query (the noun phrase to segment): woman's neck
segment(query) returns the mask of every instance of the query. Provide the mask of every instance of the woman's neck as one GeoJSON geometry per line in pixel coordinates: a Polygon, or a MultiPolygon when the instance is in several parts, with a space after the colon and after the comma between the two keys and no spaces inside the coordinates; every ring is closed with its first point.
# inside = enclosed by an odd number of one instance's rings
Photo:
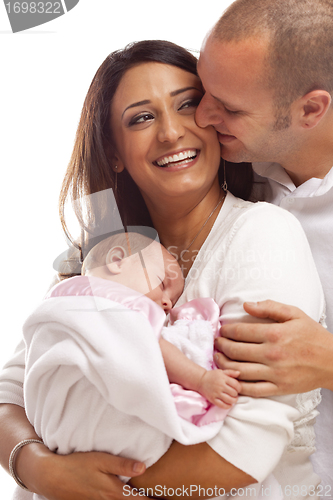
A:
{"type": "Polygon", "coordinates": [[[197,194],[195,200],[188,197],[184,197],[179,200],[170,200],[165,203],[152,204],[150,200],[146,200],[147,206],[150,213],[153,224],[159,235],[161,243],[175,256],[182,268],[184,275],[186,276],[193,263],[198,252],[209,234],[223,203],[224,197],[224,193],[221,189],[218,183],[214,183],[207,193],[202,195],[201,200],[197,194]]]}

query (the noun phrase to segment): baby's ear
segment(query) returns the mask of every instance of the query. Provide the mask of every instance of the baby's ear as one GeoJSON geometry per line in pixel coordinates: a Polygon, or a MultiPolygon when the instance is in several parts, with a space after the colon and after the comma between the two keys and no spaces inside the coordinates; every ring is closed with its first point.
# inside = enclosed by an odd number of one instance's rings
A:
{"type": "Polygon", "coordinates": [[[116,275],[121,273],[121,264],[126,255],[124,249],[120,246],[115,246],[109,250],[106,256],[106,265],[110,273],[116,275]]]}

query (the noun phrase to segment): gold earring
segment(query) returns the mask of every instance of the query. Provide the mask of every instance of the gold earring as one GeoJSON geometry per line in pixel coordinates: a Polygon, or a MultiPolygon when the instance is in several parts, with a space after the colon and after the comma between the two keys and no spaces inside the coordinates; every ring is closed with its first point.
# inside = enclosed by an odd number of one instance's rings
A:
{"type": "Polygon", "coordinates": [[[115,193],[117,193],[117,178],[118,174],[117,172],[118,166],[116,165],[115,164],[114,168],[116,172],[115,181],[115,193]]]}
{"type": "Polygon", "coordinates": [[[226,179],[225,161],[223,158],[223,162],[224,176],[224,181],[222,185],[222,189],[226,194],[228,187],[226,179]]]}

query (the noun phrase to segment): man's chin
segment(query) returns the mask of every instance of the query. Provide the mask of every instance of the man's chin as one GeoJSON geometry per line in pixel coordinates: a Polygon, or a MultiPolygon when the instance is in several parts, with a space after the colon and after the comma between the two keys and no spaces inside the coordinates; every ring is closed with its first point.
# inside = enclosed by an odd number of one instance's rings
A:
{"type": "Polygon", "coordinates": [[[247,152],[241,151],[231,151],[226,145],[222,144],[220,144],[220,153],[222,158],[226,161],[234,163],[250,162],[254,160],[249,159],[249,155],[245,153],[247,152]]]}

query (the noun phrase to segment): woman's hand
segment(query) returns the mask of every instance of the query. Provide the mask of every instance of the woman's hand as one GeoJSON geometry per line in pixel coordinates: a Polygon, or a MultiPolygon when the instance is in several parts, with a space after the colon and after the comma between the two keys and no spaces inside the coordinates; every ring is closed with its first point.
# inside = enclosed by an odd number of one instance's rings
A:
{"type": "MultiPolygon", "coordinates": [[[[116,475],[135,477],[145,472],[145,465],[136,461],[98,452],[76,453],[61,456],[51,452],[47,447],[42,444],[33,443],[25,446],[18,453],[15,462],[15,469],[18,476],[30,491],[43,495],[49,500],[115,500],[123,498],[123,484],[116,475]]],[[[40,439],[27,419],[24,408],[13,404],[0,404],[0,433],[1,437],[0,458],[1,465],[8,471],[9,455],[16,444],[25,439],[40,439]]],[[[128,497],[128,488],[126,493],[128,497]]]]}
{"type": "MultiPolygon", "coordinates": [[[[45,447],[38,444],[24,447],[17,465],[17,474],[31,491],[41,494],[49,500],[114,500],[124,498],[123,493],[124,483],[115,475],[136,476],[145,472],[145,464],[99,452],[75,453],[63,456],[52,453],[45,447]]],[[[126,495],[128,496],[128,486],[126,495]]]]}
{"type": "Polygon", "coordinates": [[[276,323],[239,323],[224,325],[221,329],[221,337],[215,341],[215,347],[221,352],[214,357],[217,365],[223,369],[232,369],[240,371],[239,381],[242,387],[240,394],[255,397],[265,397],[277,395],[305,392],[316,388],[323,387],[333,390],[333,367],[331,361],[333,354],[333,335],[297,308],[268,300],[256,303],[245,303],[244,308],[247,313],[255,317],[273,320],[276,323]]]}

